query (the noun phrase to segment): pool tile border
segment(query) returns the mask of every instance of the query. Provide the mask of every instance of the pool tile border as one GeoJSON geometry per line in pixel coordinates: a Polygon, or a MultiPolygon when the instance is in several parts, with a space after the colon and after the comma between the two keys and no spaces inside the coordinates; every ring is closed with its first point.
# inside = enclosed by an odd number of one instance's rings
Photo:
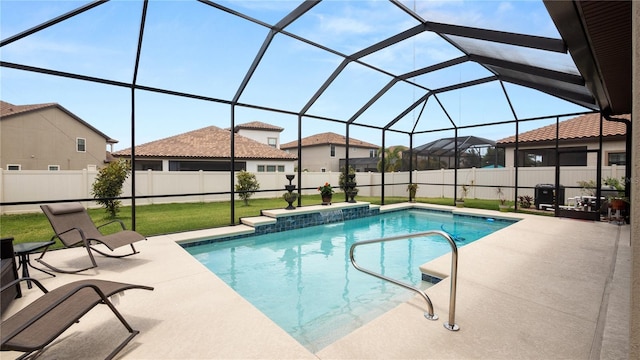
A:
{"type": "MultiPolygon", "coordinates": [[[[452,213],[456,216],[469,217],[480,217],[494,221],[501,221],[514,222],[520,220],[512,217],[495,217],[462,212],[448,207],[428,204],[412,203],[403,203],[384,206],[373,205],[365,202],[352,204],[348,203],[339,203],[329,206],[316,206],[304,207],[289,211],[279,209],[262,211],[263,215],[258,217],[242,219],[243,224],[253,228],[252,232],[233,233],[214,235],[210,237],[191,241],[178,241],[179,245],[185,248],[225,241],[235,240],[260,235],[275,233],[313,226],[322,225],[378,215],[382,213],[387,213],[414,209],[446,213],[452,213]]],[[[442,279],[434,277],[427,282],[436,283],[442,279]]]]}
{"type": "Polygon", "coordinates": [[[359,203],[361,204],[350,206],[322,207],[318,208],[313,211],[305,210],[289,215],[286,213],[279,213],[272,215],[270,211],[265,211],[268,215],[259,217],[271,219],[268,221],[242,221],[246,225],[252,224],[255,232],[249,233],[222,235],[190,242],[178,242],[182,247],[186,248],[214,243],[224,241],[235,240],[255,236],[291,230],[313,226],[322,225],[360,218],[378,215],[380,212],[380,206],[372,206],[368,203],[359,203]],[[276,216],[274,219],[269,216],[276,216]]]}

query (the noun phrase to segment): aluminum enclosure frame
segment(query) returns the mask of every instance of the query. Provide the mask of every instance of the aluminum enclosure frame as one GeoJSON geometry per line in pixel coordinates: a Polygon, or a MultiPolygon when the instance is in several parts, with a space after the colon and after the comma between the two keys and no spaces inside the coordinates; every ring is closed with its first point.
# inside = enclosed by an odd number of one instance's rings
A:
{"type": "MultiPolygon", "coordinates": [[[[228,99],[210,97],[192,93],[181,92],[170,89],[147,86],[138,82],[137,78],[147,16],[148,0],[141,0],[142,6],[134,71],[131,81],[125,82],[15,63],[0,61],[1,67],[131,89],[131,129],[132,161],[135,162],[136,128],[135,106],[137,92],[145,91],[224,104],[230,107],[230,128],[235,127],[235,108],[241,107],[298,116],[298,143],[302,137],[301,128],[303,119],[331,121],[345,126],[347,145],[349,149],[349,130],[351,126],[369,127],[381,131],[381,147],[385,148],[385,133],[390,131],[409,135],[409,144],[413,144],[413,136],[425,132],[415,130],[418,123],[428,120],[423,116],[427,101],[435,101],[449,120],[451,127],[443,130],[453,130],[457,139],[459,129],[475,127],[458,124],[438,98],[441,94],[493,82],[500,84],[514,118],[496,122],[492,124],[516,123],[528,120],[518,118],[504,84],[509,83],[534,89],[593,111],[601,111],[601,99],[593,96],[587,82],[579,72],[563,72],[544,64],[530,64],[481,53],[459,40],[488,42],[557,53],[565,53],[569,50],[565,40],[427,21],[397,0],[389,0],[392,4],[404,12],[408,17],[420,22],[416,26],[387,38],[352,54],[346,54],[290,32],[286,29],[322,1],[316,0],[304,1],[275,24],[269,24],[210,0],[197,0],[214,11],[221,11],[269,29],[268,33],[233,97],[228,99]],[[250,82],[275,36],[281,34],[337,56],[343,60],[300,110],[260,106],[241,102],[242,94],[250,82]],[[392,79],[347,119],[334,118],[320,114],[310,114],[309,110],[350,63],[356,63],[381,74],[388,76],[392,79]],[[367,63],[363,58],[424,32],[434,33],[461,52],[463,56],[401,74],[394,74],[388,70],[367,63]],[[410,85],[422,96],[408,107],[397,109],[397,116],[382,126],[371,125],[357,122],[361,115],[378,101],[382,96],[399,83],[410,85]],[[415,82],[412,78],[464,63],[476,63],[493,75],[442,87],[428,88],[415,82]],[[397,129],[393,128],[407,113],[421,107],[421,111],[412,129],[397,129]]],[[[108,0],[92,1],[74,10],[0,41],[1,48],[105,4],[108,0]]],[[[135,228],[135,173],[131,189],[133,230],[135,228]]],[[[233,177],[230,186],[231,208],[231,223],[234,223],[234,191],[233,177]]],[[[299,146],[298,151],[298,188],[301,188],[301,150],[299,146]]],[[[233,136],[230,136],[231,153],[231,170],[235,161],[233,136]]],[[[384,175],[382,181],[382,203],[384,203],[384,175]]],[[[349,152],[346,153],[346,167],[349,162],[349,152]]],[[[457,189],[457,176],[453,186],[457,189]]]]}

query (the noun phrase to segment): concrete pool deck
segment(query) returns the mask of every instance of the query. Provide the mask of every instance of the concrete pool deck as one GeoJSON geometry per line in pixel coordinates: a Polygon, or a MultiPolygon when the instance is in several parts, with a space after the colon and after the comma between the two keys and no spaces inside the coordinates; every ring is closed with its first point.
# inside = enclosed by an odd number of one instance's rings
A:
{"type": "MultiPolygon", "coordinates": [[[[508,214],[521,221],[460,249],[456,312],[457,333],[448,331],[442,325],[448,319],[449,279],[444,280],[427,290],[439,319],[432,322],[424,318],[425,305],[422,297],[415,297],[314,354],[310,352],[188,254],[175,242],[205,235],[207,231],[156,236],[137,244],[140,254],[124,259],[97,257],[99,267],[77,275],[59,274],[54,278],[34,270],[30,273],[50,289],[78,279],[97,278],[154,286],[155,291],[129,290],[119,300],[118,308],[139,334],[117,357],[125,359],[392,359],[423,358],[454,359],[626,359],[628,353],[630,253],[630,226],[521,214],[508,214]]],[[[128,334],[106,307],[96,307],[60,337],[41,355],[42,359],[78,359],[103,358],[128,334]]],[[[52,264],[63,266],[81,265],[89,261],[85,250],[78,248],[49,252],[46,257],[52,264]]],[[[8,316],[40,295],[40,290],[23,288],[24,298],[15,300],[3,317],[8,316]]],[[[422,266],[423,270],[448,275],[450,256],[446,255],[422,266]]],[[[505,215],[496,211],[443,207],[450,210],[493,217],[505,215]]],[[[1,358],[14,358],[21,353],[3,352],[1,358]]]]}

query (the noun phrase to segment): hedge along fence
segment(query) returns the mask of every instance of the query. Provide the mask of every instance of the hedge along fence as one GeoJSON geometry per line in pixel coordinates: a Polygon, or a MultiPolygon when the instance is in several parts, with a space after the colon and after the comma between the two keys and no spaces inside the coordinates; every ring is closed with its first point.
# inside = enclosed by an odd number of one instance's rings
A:
{"type": "MultiPolygon", "coordinates": [[[[67,171],[48,171],[32,170],[14,171],[0,170],[0,203],[31,202],[35,204],[15,205],[3,205],[0,210],[2,214],[40,211],[38,202],[43,203],[49,201],[92,198],[91,188],[98,171],[89,170],[67,171]]],[[[164,172],[150,171],[136,171],[136,205],[164,203],[226,201],[230,200],[231,174],[227,172],[164,172]]],[[[507,200],[514,200],[515,168],[458,169],[458,179],[457,198],[461,192],[461,184],[469,185],[468,198],[499,199],[495,188],[501,186],[507,200]]],[[[410,181],[419,184],[417,197],[454,197],[454,169],[449,169],[414,171],[410,181]]],[[[518,168],[519,185],[518,195],[533,195],[536,184],[555,184],[555,167],[550,167],[518,168]]],[[[596,167],[562,167],[560,183],[566,187],[565,194],[567,198],[582,195],[577,181],[596,180],[596,167]]],[[[261,189],[251,198],[268,198],[279,197],[285,192],[284,186],[290,182],[285,178],[286,173],[255,173],[261,189]]],[[[327,182],[338,188],[340,172],[302,172],[302,195],[317,194],[317,187],[327,182]]],[[[411,177],[408,172],[384,173],[384,196],[408,197],[407,186],[411,177]]],[[[360,172],[356,177],[359,196],[381,197],[382,193],[382,173],[360,172]]],[[[610,166],[602,168],[602,178],[611,177],[621,179],[624,175],[624,166],[610,166]]],[[[131,197],[131,176],[124,184],[124,197],[131,197]]],[[[87,201],[84,205],[88,207],[98,207],[95,202],[87,201]]],[[[131,205],[131,200],[123,200],[123,205],[131,205]]],[[[335,201],[341,201],[338,189],[335,201]]],[[[297,173],[292,184],[298,185],[297,173]]],[[[237,180],[233,173],[233,185],[237,180]]]]}

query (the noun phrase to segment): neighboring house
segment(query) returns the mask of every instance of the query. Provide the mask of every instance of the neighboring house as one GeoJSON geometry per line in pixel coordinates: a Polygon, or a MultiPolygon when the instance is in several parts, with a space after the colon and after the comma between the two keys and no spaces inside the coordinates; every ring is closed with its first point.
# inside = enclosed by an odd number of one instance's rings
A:
{"type": "MultiPolygon", "coordinates": [[[[560,166],[597,166],[597,155],[596,151],[599,147],[600,113],[593,113],[576,117],[559,123],[558,138],[558,144],[560,152],[560,166]]],[[[520,134],[518,138],[518,166],[528,167],[545,166],[556,166],[555,144],[556,140],[556,125],[552,124],[520,134]]],[[[602,165],[626,165],[625,141],[626,127],[625,123],[603,120],[602,165]]],[[[505,163],[507,167],[515,167],[515,136],[496,141],[496,146],[505,148],[505,163]]],[[[619,117],[629,119],[629,114],[619,117]]]]}
{"type": "Polygon", "coordinates": [[[98,130],[57,103],[52,103],[25,105],[14,105],[0,100],[0,167],[7,170],[72,170],[95,169],[103,165],[107,160],[107,145],[111,146],[118,142],[98,130]]]}
{"type": "Polygon", "coordinates": [[[234,132],[248,138],[268,145],[277,149],[280,149],[280,134],[284,129],[276,126],[257,121],[241,124],[234,127],[234,132]]]}
{"type": "MultiPolygon", "coordinates": [[[[301,166],[304,171],[336,172],[340,171],[340,159],[346,158],[346,137],[332,132],[327,132],[303,138],[301,141],[301,157],[302,161],[301,166]]],[[[377,153],[379,146],[352,138],[349,138],[349,160],[360,158],[375,158],[374,164],[378,162],[377,153]]],[[[297,154],[298,141],[295,141],[280,145],[282,150],[297,154]]],[[[363,171],[361,168],[356,171],[363,171]]]]}
{"type": "MultiPolygon", "coordinates": [[[[231,171],[230,131],[213,126],[210,126],[136,146],[135,151],[136,161],[134,170],[175,171],[231,171]]],[[[297,157],[263,143],[234,133],[235,165],[235,170],[245,170],[251,172],[293,172],[297,157]]],[[[114,157],[129,158],[131,154],[131,148],[112,153],[114,157]]]]}

